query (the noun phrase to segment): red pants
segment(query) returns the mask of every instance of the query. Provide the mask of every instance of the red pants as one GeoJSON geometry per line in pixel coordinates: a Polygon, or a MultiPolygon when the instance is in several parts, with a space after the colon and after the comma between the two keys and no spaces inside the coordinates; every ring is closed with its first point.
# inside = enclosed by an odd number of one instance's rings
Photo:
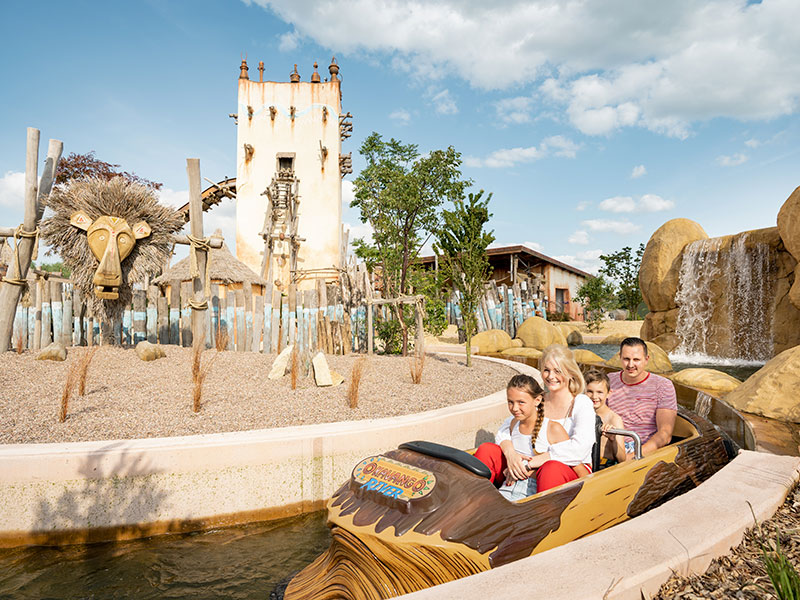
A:
{"type": "MultiPolygon", "coordinates": [[[[537,491],[541,492],[578,478],[573,468],[558,461],[551,460],[544,463],[536,472],[537,491]]],[[[492,443],[484,443],[475,451],[475,457],[488,466],[492,474],[491,480],[496,486],[500,486],[506,480],[503,472],[507,466],[507,461],[499,445],[492,443]]]]}

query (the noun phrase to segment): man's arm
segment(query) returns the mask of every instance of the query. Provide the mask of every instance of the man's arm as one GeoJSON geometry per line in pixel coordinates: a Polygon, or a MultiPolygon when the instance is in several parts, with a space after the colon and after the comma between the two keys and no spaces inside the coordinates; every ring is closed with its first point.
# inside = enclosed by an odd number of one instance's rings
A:
{"type": "Polygon", "coordinates": [[[656,409],[656,419],[657,431],[647,442],[642,445],[642,452],[643,456],[647,456],[656,450],[670,443],[677,415],[677,411],[669,409],[656,409]]]}

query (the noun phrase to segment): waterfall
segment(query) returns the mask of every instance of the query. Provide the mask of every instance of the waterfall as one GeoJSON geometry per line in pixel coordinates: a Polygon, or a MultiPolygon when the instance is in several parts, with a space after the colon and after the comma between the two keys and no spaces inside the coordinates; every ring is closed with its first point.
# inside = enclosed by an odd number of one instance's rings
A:
{"type": "Polygon", "coordinates": [[[677,352],[681,354],[699,354],[724,358],[762,361],[771,358],[773,350],[772,329],[773,295],[771,271],[773,266],[769,246],[764,243],[747,244],[747,233],[733,238],[716,238],[697,241],[687,246],[683,254],[676,302],[679,307],[676,330],[681,342],[677,352]]]}

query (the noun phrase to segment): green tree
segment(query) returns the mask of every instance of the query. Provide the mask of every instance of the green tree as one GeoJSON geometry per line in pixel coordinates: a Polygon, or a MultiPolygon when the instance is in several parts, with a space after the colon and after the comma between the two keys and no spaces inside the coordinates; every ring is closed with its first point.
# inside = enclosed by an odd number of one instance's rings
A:
{"type": "Polygon", "coordinates": [[[120,175],[129,182],[140,184],[154,190],[160,190],[164,184],[143,178],[133,173],[117,171],[120,165],[106,162],[96,158],[94,150],[84,154],[71,153],[59,160],[55,184],[63,184],[73,179],[96,178],[108,180],[120,175]]]}
{"type": "Polygon", "coordinates": [[[608,255],[601,255],[600,259],[604,262],[604,266],[598,271],[602,274],[607,276],[617,285],[616,294],[619,306],[628,310],[630,319],[635,318],[638,308],[642,301],[642,296],[639,284],[638,275],[642,257],[645,247],[641,242],[635,253],[632,248],[627,246],[616,252],[608,255]]]}
{"type": "MultiPolygon", "coordinates": [[[[439,224],[439,207],[446,201],[461,198],[470,181],[461,179],[461,155],[452,146],[444,150],[435,150],[425,155],[420,154],[416,144],[404,144],[394,139],[385,142],[378,133],[373,132],[363,143],[359,151],[366,160],[366,166],[354,181],[355,198],[351,205],[359,209],[361,221],[371,225],[373,232],[372,244],[357,238],[353,244],[356,255],[379,267],[386,297],[391,298],[407,294],[410,288],[409,272],[422,247],[439,224]]],[[[398,305],[395,312],[402,329],[402,353],[407,355],[408,329],[402,316],[403,309],[398,305]]]]}
{"type": "Polygon", "coordinates": [[[471,339],[477,328],[477,318],[476,314],[485,285],[491,271],[486,250],[495,239],[492,232],[483,231],[491,216],[488,206],[492,193],[482,200],[483,190],[476,194],[470,193],[466,200],[458,199],[454,201],[454,210],[443,210],[443,224],[437,234],[434,250],[439,257],[440,268],[449,278],[454,288],[459,292],[466,339],[466,354],[467,366],[471,366],[471,339]]]}
{"type": "Polygon", "coordinates": [[[576,299],[583,305],[585,318],[589,331],[599,332],[600,327],[605,320],[605,313],[616,305],[616,300],[614,286],[601,275],[589,278],[577,291],[576,299]]]}

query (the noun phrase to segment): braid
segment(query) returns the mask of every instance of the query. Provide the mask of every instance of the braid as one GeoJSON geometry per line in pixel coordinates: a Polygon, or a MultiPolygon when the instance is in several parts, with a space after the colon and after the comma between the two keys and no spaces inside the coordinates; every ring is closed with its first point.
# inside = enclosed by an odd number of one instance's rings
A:
{"type": "Polygon", "coordinates": [[[535,424],[531,435],[532,443],[532,447],[535,453],[535,446],[536,440],[540,431],[544,418],[544,403],[543,398],[537,406],[537,419],[535,424]]]}

